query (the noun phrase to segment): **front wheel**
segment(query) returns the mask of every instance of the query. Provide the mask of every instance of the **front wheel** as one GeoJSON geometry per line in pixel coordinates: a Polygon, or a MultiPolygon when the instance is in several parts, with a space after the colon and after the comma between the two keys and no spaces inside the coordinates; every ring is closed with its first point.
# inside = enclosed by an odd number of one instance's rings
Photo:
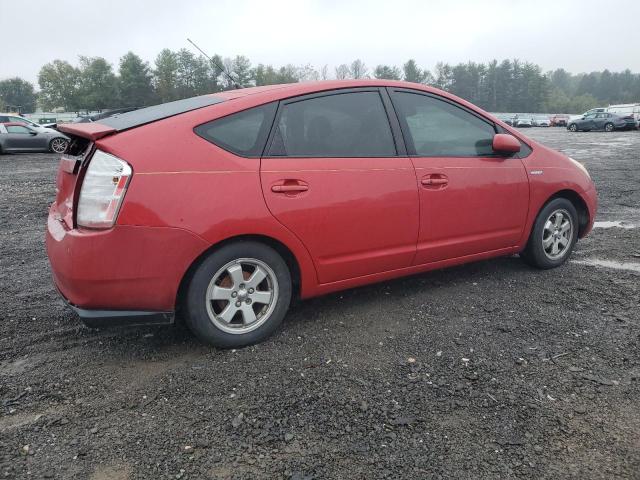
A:
{"type": "Polygon", "coordinates": [[[62,138],[55,138],[50,142],[49,147],[50,151],[61,154],[66,152],[69,143],[66,139],[62,138]]]}
{"type": "Polygon", "coordinates": [[[272,334],[282,321],[289,307],[292,294],[292,284],[291,277],[287,264],[275,250],[264,244],[251,241],[240,241],[222,247],[205,258],[196,269],[190,280],[184,301],[187,325],[200,340],[211,345],[222,348],[242,347],[260,342],[272,334]]]}
{"type": "Polygon", "coordinates": [[[607,123],[606,125],[605,123],[604,130],[607,132],[613,132],[614,130],[614,125],[611,123],[607,123]]]}
{"type": "Polygon", "coordinates": [[[535,222],[526,247],[520,255],[525,262],[538,268],[545,269],[555,268],[565,263],[574,248],[578,235],[577,211],[572,203],[567,198],[556,198],[548,203],[540,212],[535,222]]]}
{"type": "Polygon", "coordinates": [[[570,124],[568,128],[571,132],[575,132],[579,129],[577,129],[577,125],[575,124],[570,124]]]}

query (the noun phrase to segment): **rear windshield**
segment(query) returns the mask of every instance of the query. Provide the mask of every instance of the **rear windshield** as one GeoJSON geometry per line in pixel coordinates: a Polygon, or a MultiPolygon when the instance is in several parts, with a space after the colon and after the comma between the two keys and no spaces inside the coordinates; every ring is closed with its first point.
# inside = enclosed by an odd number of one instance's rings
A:
{"type": "Polygon", "coordinates": [[[117,131],[120,131],[136,127],[159,120],[190,111],[205,107],[225,101],[225,99],[210,95],[204,95],[143,108],[125,113],[121,113],[99,120],[99,123],[113,128],[117,131]]]}

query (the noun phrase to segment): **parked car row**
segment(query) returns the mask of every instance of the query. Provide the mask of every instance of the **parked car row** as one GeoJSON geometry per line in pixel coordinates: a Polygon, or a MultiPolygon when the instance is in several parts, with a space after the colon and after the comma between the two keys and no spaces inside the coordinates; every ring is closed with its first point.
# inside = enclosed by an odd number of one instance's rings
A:
{"type": "Polygon", "coordinates": [[[501,120],[507,124],[519,128],[542,127],[565,127],[571,131],[579,131],[602,130],[607,131],[640,129],[640,103],[632,104],[612,105],[608,107],[598,107],[589,110],[580,115],[571,116],[566,114],[543,115],[539,114],[494,114],[501,120]]]}

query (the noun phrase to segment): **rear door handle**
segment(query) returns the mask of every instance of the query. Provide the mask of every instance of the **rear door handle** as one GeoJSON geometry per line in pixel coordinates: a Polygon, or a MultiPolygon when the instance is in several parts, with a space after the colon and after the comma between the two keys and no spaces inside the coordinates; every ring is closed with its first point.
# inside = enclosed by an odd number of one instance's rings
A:
{"type": "Polygon", "coordinates": [[[438,174],[429,174],[422,177],[421,182],[422,185],[428,187],[443,187],[448,185],[448,179],[446,175],[438,174]]]}
{"type": "Polygon", "coordinates": [[[309,187],[307,183],[297,180],[286,180],[273,185],[272,184],[271,191],[275,193],[299,193],[308,191],[309,187]]]}

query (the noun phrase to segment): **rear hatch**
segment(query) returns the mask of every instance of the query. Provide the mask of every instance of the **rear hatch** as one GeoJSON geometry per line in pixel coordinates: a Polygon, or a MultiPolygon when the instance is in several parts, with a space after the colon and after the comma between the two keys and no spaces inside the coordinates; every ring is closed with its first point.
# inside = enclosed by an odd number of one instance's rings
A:
{"type": "Polygon", "coordinates": [[[203,96],[185,99],[114,115],[91,123],[79,123],[59,124],[57,129],[68,135],[71,139],[68,151],[61,157],[56,182],[56,199],[53,206],[55,216],[70,229],[75,227],[74,206],[76,206],[83,177],[95,149],[95,142],[104,137],[135,128],[160,120],[225,101],[227,99],[211,95],[203,96]]]}

